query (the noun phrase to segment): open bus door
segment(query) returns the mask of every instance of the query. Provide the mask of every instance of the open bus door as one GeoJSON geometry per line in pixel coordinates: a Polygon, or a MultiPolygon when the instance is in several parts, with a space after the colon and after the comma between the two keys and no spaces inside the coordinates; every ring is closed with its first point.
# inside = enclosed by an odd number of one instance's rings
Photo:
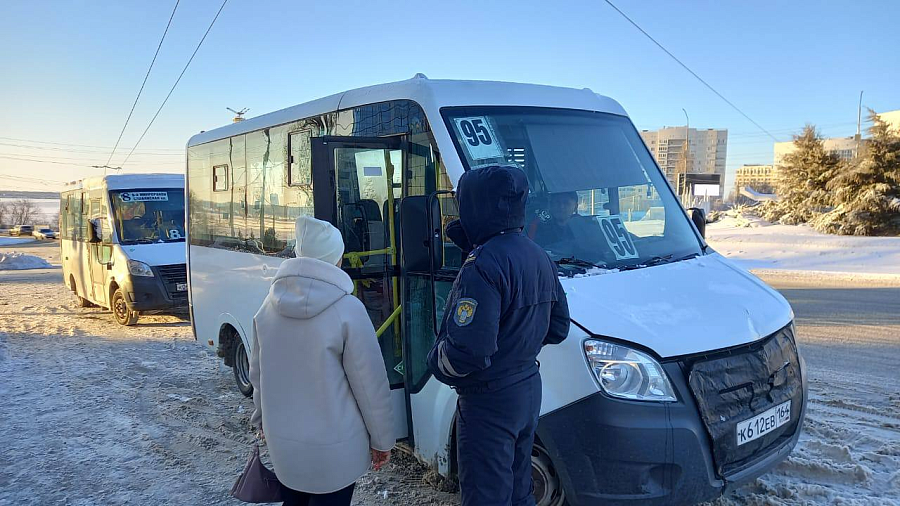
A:
{"type": "Polygon", "coordinates": [[[390,384],[395,422],[398,439],[406,439],[408,432],[407,401],[404,386],[404,375],[402,319],[402,285],[400,264],[399,205],[402,195],[404,156],[400,137],[375,138],[326,136],[311,138],[313,191],[317,218],[328,221],[341,231],[346,246],[342,268],[354,281],[354,294],[364,305],[375,327],[390,384]]]}

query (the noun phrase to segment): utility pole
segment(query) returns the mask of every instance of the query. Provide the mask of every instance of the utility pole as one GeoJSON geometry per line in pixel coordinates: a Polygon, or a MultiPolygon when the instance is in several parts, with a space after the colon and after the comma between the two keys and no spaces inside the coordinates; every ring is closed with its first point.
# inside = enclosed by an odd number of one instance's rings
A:
{"type": "Polygon", "coordinates": [[[682,203],[687,206],[688,190],[687,175],[690,170],[689,166],[690,156],[690,135],[689,118],[688,114],[684,108],[682,108],[686,118],[686,132],[684,144],[683,163],[683,172],[682,181],[683,185],[682,192],[682,203]]]}

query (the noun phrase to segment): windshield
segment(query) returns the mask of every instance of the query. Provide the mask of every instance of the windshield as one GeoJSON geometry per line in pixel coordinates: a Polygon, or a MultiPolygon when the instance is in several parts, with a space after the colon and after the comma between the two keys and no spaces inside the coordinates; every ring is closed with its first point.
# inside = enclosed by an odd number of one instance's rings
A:
{"type": "Polygon", "coordinates": [[[110,197],[117,235],[121,244],[128,244],[185,241],[184,223],[184,193],[182,189],[143,189],[110,191],[110,197]]]}
{"type": "Polygon", "coordinates": [[[631,268],[687,258],[701,253],[699,240],[636,130],[627,117],[596,112],[528,107],[455,107],[441,109],[466,169],[495,165],[514,165],[528,174],[530,189],[526,212],[525,233],[549,253],[562,266],[573,268],[631,268]]]}

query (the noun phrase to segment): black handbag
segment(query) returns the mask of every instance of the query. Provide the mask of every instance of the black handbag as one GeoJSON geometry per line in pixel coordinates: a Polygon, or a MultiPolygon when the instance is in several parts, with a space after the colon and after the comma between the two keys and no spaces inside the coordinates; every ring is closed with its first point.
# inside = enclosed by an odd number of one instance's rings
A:
{"type": "Polygon", "coordinates": [[[282,502],[282,486],[274,472],[268,469],[261,461],[258,443],[254,443],[252,447],[246,466],[231,489],[231,496],[243,502],[252,503],[263,503],[282,502]]]}

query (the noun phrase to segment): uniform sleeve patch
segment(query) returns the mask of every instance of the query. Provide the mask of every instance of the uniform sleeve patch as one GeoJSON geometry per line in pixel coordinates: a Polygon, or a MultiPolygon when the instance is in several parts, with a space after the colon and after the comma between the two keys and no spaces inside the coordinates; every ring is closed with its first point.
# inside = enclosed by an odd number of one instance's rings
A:
{"type": "Polygon", "coordinates": [[[454,321],[456,325],[461,327],[469,325],[472,322],[478,303],[475,299],[469,298],[460,298],[456,305],[454,313],[454,321]]]}

